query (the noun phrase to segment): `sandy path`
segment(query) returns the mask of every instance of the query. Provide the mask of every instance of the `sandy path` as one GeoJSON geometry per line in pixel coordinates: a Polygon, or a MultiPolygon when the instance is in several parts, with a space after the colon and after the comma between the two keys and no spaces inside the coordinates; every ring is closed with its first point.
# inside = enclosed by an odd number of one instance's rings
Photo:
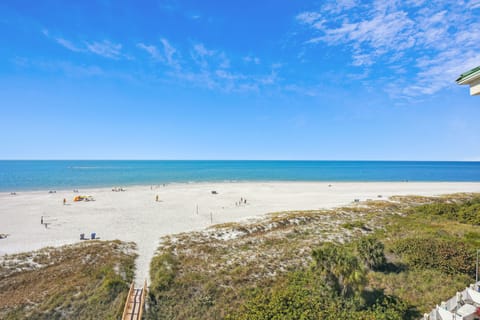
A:
{"type": "Polygon", "coordinates": [[[480,183],[416,183],[411,182],[381,183],[374,182],[362,183],[344,183],[332,182],[330,188],[328,182],[240,182],[238,183],[209,183],[175,184],[157,187],[151,190],[149,186],[130,187],[124,192],[113,192],[109,189],[98,189],[80,190],[80,195],[92,195],[97,201],[92,202],[73,202],[74,193],[70,190],[50,194],[46,191],[38,192],[18,192],[16,196],[0,192],[0,233],[10,234],[7,238],[0,240],[0,255],[32,250],[47,246],[55,246],[78,242],[80,233],[85,233],[88,237],[92,231],[104,240],[118,239],[137,242],[138,252],[136,280],[140,284],[148,275],[149,263],[162,235],[202,229],[211,225],[210,214],[213,214],[213,224],[245,219],[276,211],[307,209],[329,208],[350,203],[356,198],[361,200],[376,199],[379,194],[384,196],[412,194],[421,195],[434,195],[458,192],[480,192],[480,183]],[[242,197],[247,199],[247,205],[238,206],[234,204],[242,197]],[[42,214],[49,227],[40,224],[42,214]],[[156,202],[154,197],[158,194],[161,201],[156,202]],[[63,198],[67,198],[67,205],[63,205],[63,198]],[[216,190],[218,195],[211,194],[211,190],[216,190]]]}

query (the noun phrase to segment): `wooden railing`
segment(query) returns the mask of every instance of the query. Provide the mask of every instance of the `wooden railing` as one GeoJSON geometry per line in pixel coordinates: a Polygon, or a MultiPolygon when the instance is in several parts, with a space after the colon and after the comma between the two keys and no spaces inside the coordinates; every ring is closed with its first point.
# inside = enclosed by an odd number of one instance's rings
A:
{"type": "Polygon", "coordinates": [[[145,301],[145,298],[147,290],[147,283],[145,279],[143,288],[134,288],[134,282],[131,284],[125,304],[122,320],[139,320],[142,318],[145,301]]]}

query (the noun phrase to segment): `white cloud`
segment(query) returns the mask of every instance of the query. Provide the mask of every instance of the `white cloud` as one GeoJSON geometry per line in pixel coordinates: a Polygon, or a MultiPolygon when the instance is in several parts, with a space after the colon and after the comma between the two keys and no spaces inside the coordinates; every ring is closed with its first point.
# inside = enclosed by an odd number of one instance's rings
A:
{"type": "Polygon", "coordinates": [[[165,58],[167,64],[172,67],[177,68],[179,68],[179,63],[175,57],[177,50],[169,43],[167,39],[163,38],[159,40],[162,44],[165,58]]]}
{"type": "Polygon", "coordinates": [[[260,58],[257,57],[252,55],[248,55],[243,58],[243,62],[244,61],[247,63],[252,63],[257,65],[260,64],[260,58]]]}
{"type": "Polygon", "coordinates": [[[209,49],[202,43],[198,43],[193,45],[191,52],[191,56],[195,64],[202,69],[213,68],[227,69],[230,68],[231,62],[230,60],[223,51],[209,49]]]}
{"type": "Polygon", "coordinates": [[[374,60],[371,54],[353,54],[352,58],[353,58],[352,64],[355,66],[370,66],[370,65],[374,64],[374,60]]]}
{"type": "MultiPolygon", "coordinates": [[[[219,90],[229,92],[233,92],[258,91],[261,87],[274,86],[278,80],[277,73],[279,66],[271,67],[268,71],[258,74],[251,74],[239,71],[229,58],[225,52],[218,50],[209,48],[202,43],[196,43],[189,48],[190,55],[181,55],[186,58],[178,62],[178,66],[173,68],[166,74],[171,78],[180,80],[182,84],[188,83],[195,86],[206,88],[213,90],[219,90]]],[[[260,59],[250,54],[249,58],[252,63],[259,63],[260,59]]],[[[176,48],[174,53],[180,55],[176,48]]],[[[168,40],[164,39],[165,43],[169,44],[168,40]]],[[[240,61],[246,61],[244,56],[240,61]]]]}
{"type": "Polygon", "coordinates": [[[143,43],[137,43],[137,47],[145,51],[155,60],[159,61],[172,68],[180,69],[181,67],[179,60],[178,55],[177,49],[171,45],[169,41],[164,38],[160,39],[161,46],[160,48],[154,45],[147,44],[143,43]]]}
{"type": "Polygon", "coordinates": [[[46,29],[43,29],[42,32],[46,37],[53,40],[58,44],[67,49],[74,52],[87,52],[95,54],[103,57],[112,59],[129,58],[129,56],[125,55],[121,52],[122,46],[121,44],[116,43],[106,40],[99,42],[98,41],[79,43],[75,43],[72,41],[62,37],[58,37],[52,36],[50,32],[46,29]]]}
{"type": "Polygon", "coordinates": [[[211,56],[215,54],[215,52],[214,50],[210,50],[205,47],[204,44],[200,43],[194,45],[193,48],[196,54],[197,54],[202,57],[209,56],[211,56]]]}
{"type": "MultiPolygon", "coordinates": [[[[204,88],[229,92],[259,91],[263,87],[270,87],[276,85],[278,81],[277,71],[281,65],[263,66],[263,72],[253,73],[246,73],[239,70],[226,53],[220,50],[209,48],[202,43],[195,43],[186,50],[191,55],[182,54],[181,47],[176,47],[166,38],[161,38],[157,45],[140,42],[136,44],[137,48],[145,52],[155,61],[162,64],[166,67],[155,72],[160,80],[177,81],[183,85],[191,85],[204,88]]],[[[65,38],[52,36],[48,30],[44,29],[42,33],[48,38],[65,48],[73,52],[89,53],[115,60],[130,58],[122,52],[123,46],[119,43],[115,43],[109,40],[95,41],[74,42],[65,38]]],[[[91,76],[104,75],[104,71],[98,67],[92,66],[73,65],[68,63],[60,62],[55,64],[46,64],[41,67],[54,71],[61,71],[68,75],[91,76]]],[[[233,61],[240,62],[244,68],[244,62],[252,63],[260,66],[260,58],[250,55],[242,57],[238,57],[233,61]]],[[[22,65],[21,60],[17,60],[17,65],[22,65]]]]}
{"type": "Polygon", "coordinates": [[[454,85],[454,79],[461,73],[470,68],[480,64],[480,33],[474,31],[480,29],[476,8],[480,6],[480,0],[471,0],[466,4],[451,2],[415,0],[404,1],[390,0],[376,0],[369,2],[341,1],[327,1],[317,10],[300,13],[295,17],[300,24],[307,27],[308,38],[304,41],[306,45],[323,44],[330,46],[343,46],[350,50],[352,65],[363,68],[386,67],[393,72],[389,81],[395,81],[398,90],[405,96],[413,96],[433,94],[449,86],[454,85]],[[409,71],[400,73],[394,70],[409,71]]]}
{"type": "Polygon", "coordinates": [[[220,62],[219,67],[222,68],[226,69],[230,68],[230,61],[223,52],[219,56],[220,62]]]}
{"type": "Polygon", "coordinates": [[[242,74],[234,74],[230,72],[220,69],[219,69],[215,71],[215,75],[219,78],[221,79],[232,80],[244,79],[247,77],[242,74]]]}
{"type": "Polygon", "coordinates": [[[137,46],[138,48],[142,49],[148,53],[150,54],[150,55],[153,59],[163,61],[163,57],[162,56],[159,52],[156,46],[152,45],[147,45],[143,43],[138,43],[137,46]]]}
{"type": "Polygon", "coordinates": [[[296,18],[299,22],[306,24],[312,24],[320,19],[322,16],[320,13],[316,12],[304,12],[297,15],[296,18]]]}
{"type": "Polygon", "coordinates": [[[311,39],[310,42],[325,42],[331,45],[342,43],[350,43],[355,48],[367,47],[374,50],[367,52],[362,52],[363,56],[370,54],[374,56],[385,50],[399,50],[408,48],[414,46],[414,38],[411,36],[414,34],[413,23],[404,11],[400,11],[393,13],[376,15],[370,19],[357,22],[343,22],[338,28],[330,28],[314,25],[313,27],[323,32],[323,36],[311,39]]]}
{"type": "Polygon", "coordinates": [[[120,44],[113,43],[107,40],[105,40],[101,42],[90,42],[92,43],[87,42],[86,45],[87,50],[93,53],[107,58],[116,59],[120,58],[122,45],[120,44]]]}
{"type": "Polygon", "coordinates": [[[335,14],[337,14],[343,11],[343,10],[350,9],[354,7],[359,5],[359,2],[354,0],[337,0],[332,2],[326,3],[324,9],[329,12],[335,14]]]}
{"type": "Polygon", "coordinates": [[[79,52],[86,51],[82,49],[73,44],[71,41],[61,38],[55,38],[56,42],[70,51],[79,52]]]}

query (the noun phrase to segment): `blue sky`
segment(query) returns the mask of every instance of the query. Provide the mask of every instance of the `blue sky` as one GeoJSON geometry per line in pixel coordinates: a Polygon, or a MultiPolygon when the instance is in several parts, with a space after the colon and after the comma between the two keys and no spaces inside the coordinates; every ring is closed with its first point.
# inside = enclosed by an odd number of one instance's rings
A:
{"type": "Polygon", "coordinates": [[[354,1],[269,1],[38,1],[7,0],[0,2],[0,159],[255,159],[480,160],[480,98],[469,96],[468,87],[458,86],[455,81],[459,74],[480,64],[480,0],[450,1],[354,1]]]}

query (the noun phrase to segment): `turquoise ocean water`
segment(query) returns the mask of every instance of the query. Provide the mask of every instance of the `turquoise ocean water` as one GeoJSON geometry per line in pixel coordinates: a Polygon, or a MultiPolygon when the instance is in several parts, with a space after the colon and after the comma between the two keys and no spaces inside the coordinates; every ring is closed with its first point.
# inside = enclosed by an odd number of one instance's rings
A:
{"type": "Polygon", "coordinates": [[[0,191],[7,191],[104,187],[138,185],[147,185],[177,182],[236,181],[407,181],[472,181],[480,182],[480,162],[427,162],[405,161],[106,161],[77,161],[0,161],[0,191]]]}

